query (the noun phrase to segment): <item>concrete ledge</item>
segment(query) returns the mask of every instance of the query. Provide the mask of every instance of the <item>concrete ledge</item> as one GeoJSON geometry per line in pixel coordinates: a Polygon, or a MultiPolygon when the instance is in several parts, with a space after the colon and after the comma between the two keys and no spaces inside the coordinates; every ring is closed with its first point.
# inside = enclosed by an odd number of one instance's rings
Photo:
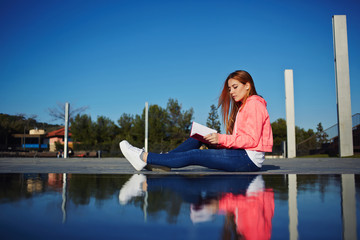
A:
{"type": "MultiPolygon", "coordinates": [[[[68,173],[91,174],[130,174],[139,173],[123,158],[70,158],[66,159],[60,158],[0,158],[0,173],[68,173]]],[[[285,159],[281,159],[266,159],[263,166],[262,170],[255,174],[346,174],[360,174],[360,158],[301,158],[285,159]]],[[[179,169],[173,169],[169,172],[155,172],[144,170],[140,173],[149,174],[199,174],[203,175],[226,174],[248,174],[250,173],[226,172],[208,169],[203,167],[195,166],[191,166],[179,169]]]]}

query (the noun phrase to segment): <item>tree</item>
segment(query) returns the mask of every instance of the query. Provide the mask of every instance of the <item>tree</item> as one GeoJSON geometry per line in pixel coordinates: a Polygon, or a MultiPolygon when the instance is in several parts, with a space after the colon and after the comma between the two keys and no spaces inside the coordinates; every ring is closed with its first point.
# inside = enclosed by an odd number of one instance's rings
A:
{"type": "Polygon", "coordinates": [[[311,152],[309,151],[316,148],[316,139],[314,133],[315,132],[311,129],[308,129],[307,131],[297,126],[295,128],[296,139],[296,143],[297,155],[301,156],[302,155],[307,155],[311,152]]]}
{"type": "Polygon", "coordinates": [[[11,138],[12,134],[17,133],[24,133],[25,128],[26,124],[26,119],[24,114],[15,116],[13,116],[5,114],[0,114],[0,144],[1,148],[6,149],[11,141],[11,138]]]}
{"type": "Polygon", "coordinates": [[[296,143],[299,143],[304,141],[314,136],[314,131],[312,129],[308,129],[307,131],[304,129],[297,126],[295,128],[296,139],[296,143]]]}
{"type": "MultiPolygon", "coordinates": [[[[191,109],[184,111],[178,101],[170,98],[165,109],[155,104],[149,106],[149,150],[153,152],[165,152],[177,146],[189,136],[191,123],[193,116],[193,109],[191,109]]],[[[135,146],[141,148],[144,146],[145,134],[145,109],[144,107],[142,114],[134,117],[128,114],[124,114],[119,118],[118,123],[120,127],[119,134],[116,139],[121,141],[121,140],[125,139],[135,146]]]]}
{"type": "Polygon", "coordinates": [[[281,118],[280,118],[275,121],[276,122],[271,123],[271,125],[273,133],[273,152],[278,153],[280,153],[282,149],[282,142],[287,140],[286,136],[287,136],[286,124],[286,120],[281,118]]]}
{"type": "Polygon", "coordinates": [[[217,130],[218,133],[222,132],[221,131],[221,124],[219,118],[218,111],[217,113],[217,109],[214,104],[209,107],[211,108],[210,110],[206,124],[209,127],[213,129],[217,130]]]}
{"type": "Polygon", "coordinates": [[[124,113],[124,114],[120,115],[122,116],[118,119],[118,124],[120,127],[119,132],[123,140],[124,139],[130,140],[131,138],[130,139],[131,134],[131,130],[134,124],[134,118],[132,115],[124,113]]]}
{"type": "Polygon", "coordinates": [[[145,133],[145,111],[143,111],[142,115],[135,115],[133,127],[132,126],[131,132],[132,144],[136,146],[137,147],[142,148],[144,147],[145,133]]]}
{"type": "Polygon", "coordinates": [[[31,115],[27,118],[25,114],[10,115],[0,113],[0,149],[7,149],[10,147],[12,148],[20,146],[20,142],[15,138],[12,135],[16,133],[19,134],[28,133],[29,129],[38,128],[42,129],[46,131],[51,131],[59,128],[59,125],[53,125],[41,122],[36,122],[37,115],[31,115]]]}
{"type": "Polygon", "coordinates": [[[89,115],[83,115],[77,114],[75,118],[71,120],[71,132],[72,136],[71,137],[76,145],[75,146],[76,148],[80,148],[85,150],[89,150],[92,149],[95,144],[95,136],[94,125],[89,115]]]}
{"type": "Polygon", "coordinates": [[[164,142],[166,138],[166,127],[168,115],[165,109],[164,109],[157,105],[150,105],[149,108],[149,137],[149,150],[153,152],[161,152],[167,150],[165,145],[164,142]]]}
{"type": "Polygon", "coordinates": [[[193,109],[191,108],[185,111],[182,111],[182,106],[178,102],[178,100],[172,99],[170,98],[168,101],[166,110],[168,115],[167,126],[167,137],[169,144],[170,149],[174,148],[184,141],[189,135],[190,131],[190,128],[193,116],[193,109]]]}
{"type": "Polygon", "coordinates": [[[329,141],[328,138],[328,134],[325,132],[324,131],[323,127],[320,121],[317,126],[317,130],[316,135],[317,141],[320,145],[324,143],[327,143],[329,141]]]}
{"type": "Polygon", "coordinates": [[[115,125],[113,121],[106,117],[102,116],[98,116],[97,121],[94,125],[96,143],[97,149],[108,151],[110,150],[112,142],[115,137],[119,132],[119,128],[115,125]]]}
{"type": "MultiPolygon", "coordinates": [[[[314,134],[313,130],[312,129],[308,129],[307,131],[302,128],[295,126],[295,130],[297,149],[297,153],[299,153],[299,155],[303,155],[308,153],[310,149],[314,147],[314,142],[311,138],[314,134]]],[[[273,148],[273,152],[278,153],[280,153],[282,148],[282,143],[283,141],[287,141],[287,135],[286,120],[281,118],[280,118],[275,121],[276,122],[271,123],[273,134],[273,139],[274,143],[273,148]]]]}
{"type": "MultiPolygon", "coordinates": [[[[65,118],[65,103],[60,103],[58,102],[56,107],[50,108],[47,110],[49,114],[53,119],[51,120],[55,121],[58,120],[62,120],[62,122],[65,118]]],[[[85,106],[77,108],[72,109],[71,104],[70,107],[69,112],[69,116],[70,122],[72,118],[78,114],[82,113],[83,112],[88,109],[88,106],[85,106]]]]}

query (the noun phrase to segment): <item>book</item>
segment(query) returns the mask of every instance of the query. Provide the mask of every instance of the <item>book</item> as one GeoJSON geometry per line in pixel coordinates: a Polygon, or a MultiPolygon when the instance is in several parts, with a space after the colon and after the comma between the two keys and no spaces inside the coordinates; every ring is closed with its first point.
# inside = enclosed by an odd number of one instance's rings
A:
{"type": "Polygon", "coordinates": [[[204,139],[204,135],[205,136],[212,133],[217,133],[217,131],[208,127],[195,122],[193,122],[192,125],[190,135],[190,137],[198,140],[204,143],[210,144],[209,143],[209,142],[204,139]]]}

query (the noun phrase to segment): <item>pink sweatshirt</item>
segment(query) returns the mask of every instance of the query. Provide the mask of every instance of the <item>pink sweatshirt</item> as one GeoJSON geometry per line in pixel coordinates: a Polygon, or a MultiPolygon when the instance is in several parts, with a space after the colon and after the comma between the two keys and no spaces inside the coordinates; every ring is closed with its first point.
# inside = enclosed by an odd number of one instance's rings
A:
{"type": "Polygon", "coordinates": [[[219,144],[223,147],[227,148],[242,149],[263,152],[271,152],[273,144],[273,138],[269,115],[266,108],[267,103],[264,99],[256,95],[253,95],[248,98],[244,106],[237,114],[232,135],[224,134],[219,134],[219,144]]]}

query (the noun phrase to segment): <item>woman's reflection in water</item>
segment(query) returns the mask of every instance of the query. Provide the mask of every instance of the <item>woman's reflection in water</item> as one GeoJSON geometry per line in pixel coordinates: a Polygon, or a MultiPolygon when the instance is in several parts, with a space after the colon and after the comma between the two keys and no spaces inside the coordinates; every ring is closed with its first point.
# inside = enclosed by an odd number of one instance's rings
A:
{"type": "Polygon", "coordinates": [[[222,235],[223,239],[271,239],[272,219],[274,212],[274,194],[272,189],[266,189],[262,175],[211,176],[194,177],[176,176],[166,176],[160,177],[146,176],[142,174],[135,174],[124,185],[120,191],[119,196],[119,202],[124,205],[133,197],[142,195],[146,191],[151,192],[160,189],[175,192],[186,202],[190,203],[190,217],[193,223],[198,223],[212,220],[216,214],[225,215],[225,218],[222,235]]]}
{"type": "Polygon", "coordinates": [[[271,221],[274,213],[274,194],[272,190],[264,188],[264,182],[261,175],[259,175],[250,183],[245,193],[245,194],[224,193],[219,199],[213,199],[202,204],[198,205],[191,205],[191,218],[194,222],[198,222],[204,219],[209,219],[214,214],[221,214],[225,215],[225,222],[223,230],[223,239],[230,239],[242,237],[245,239],[271,239],[271,233],[272,225],[271,221]]]}

